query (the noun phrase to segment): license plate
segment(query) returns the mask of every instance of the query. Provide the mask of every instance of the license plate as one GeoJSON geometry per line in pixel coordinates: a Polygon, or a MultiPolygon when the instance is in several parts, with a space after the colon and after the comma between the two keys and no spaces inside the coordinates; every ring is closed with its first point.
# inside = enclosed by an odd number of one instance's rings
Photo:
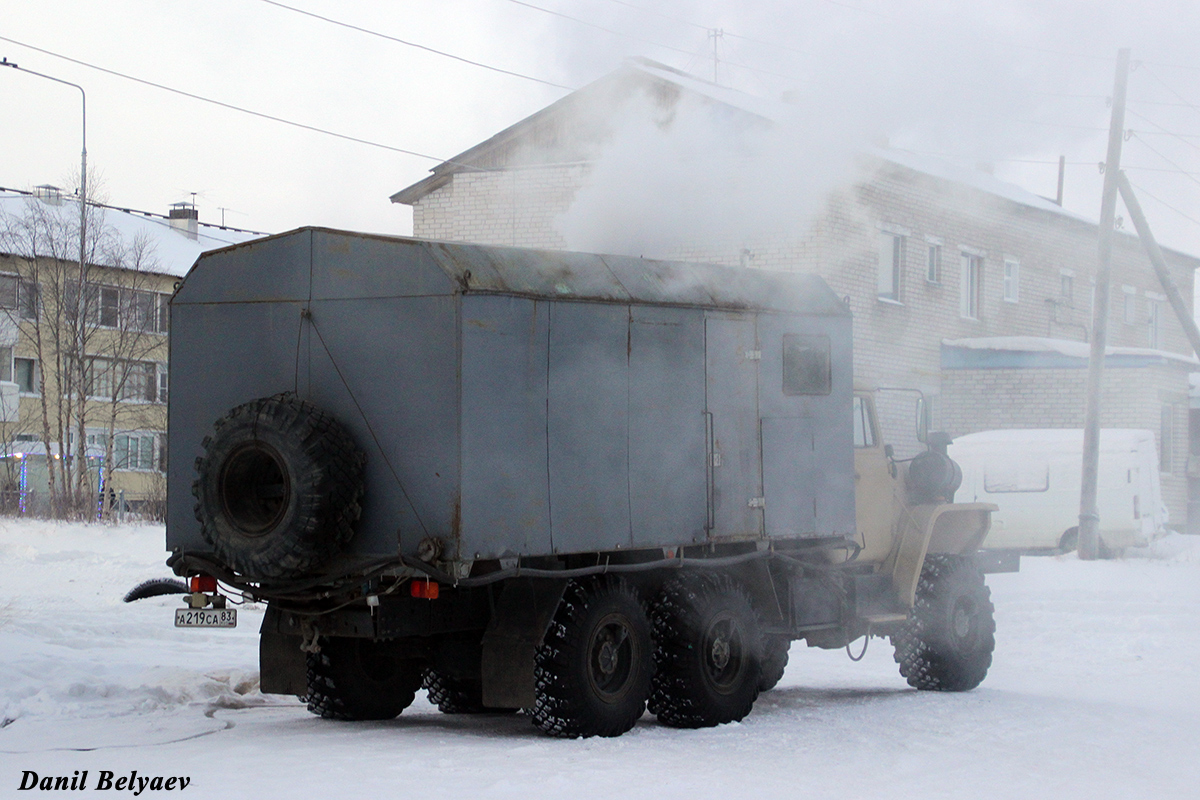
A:
{"type": "Polygon", "coordinates": [[[237,626],[237,609],[206,609],[176,608],[175,613],[175,627],[198,628],[232,628],[237,626]]]}

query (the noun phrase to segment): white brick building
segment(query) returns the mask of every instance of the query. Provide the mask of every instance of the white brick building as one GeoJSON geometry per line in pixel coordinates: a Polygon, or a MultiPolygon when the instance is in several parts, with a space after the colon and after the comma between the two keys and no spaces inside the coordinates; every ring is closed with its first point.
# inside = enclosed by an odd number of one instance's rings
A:
{"type": "MultiPolygon", "coordinates": [[[[742,265],[763,269],[812,271],[820,274],[854,311],[856,377],[873,385],[921,389],[930,400],[935,424],[954,435],[994,428],[1083,427],[1086,341],[1090,334],[1098,226],[1044,199],[987,175],[896,151],[878,150],[863,156],[861,178],[830,193],[823,212],[809,228],[725,246],[683,247],[664,254],[674,258],[742,265]]],[[[730,92],[649,62],[634,62],[567,97],[435,168],[431,177],[398,192],[391,200],[413,206],[414,235],[425,238],[554,249],[568,246],[555,220],[570,208],[610,134],[604,114],[629,97],[650,97],[653,109],[669,108],[688,92],[761,124],[765,121],[752,104],[739,104],[730,92]]],[[[1157,433],[1163,465],[1163,485],[1174,525],[1182,527],[1188,502],[1188,374],[1198,365],[1137,238],[1120,233],[1115,237],[1102,426],[1148,428],[1157,433]]],[[[1184,297],[1191,301],[1196,258],[1168,250],[1165,255],[1184,297]]]]}

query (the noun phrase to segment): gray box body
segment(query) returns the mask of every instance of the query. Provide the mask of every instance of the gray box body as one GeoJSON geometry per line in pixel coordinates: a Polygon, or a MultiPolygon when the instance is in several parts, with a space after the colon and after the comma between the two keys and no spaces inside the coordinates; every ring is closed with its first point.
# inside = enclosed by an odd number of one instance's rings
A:
{"type": "Polygon", "coordinates": [[[441,243],[308,228],[203,255],[172,299],[167,544],[172,551],[211,552],[193,515],[194,463],[215,420],[243,402],[289,390],[331,413],[348,429],[367,458],[363,513],[348,553],[351,558],[414,554],[425,536],[442,539],[445,560],[469,560],[679,546],[712,541],[854,535],[851,320],[847,307],[815,276],[629,258],[441,243]]]}

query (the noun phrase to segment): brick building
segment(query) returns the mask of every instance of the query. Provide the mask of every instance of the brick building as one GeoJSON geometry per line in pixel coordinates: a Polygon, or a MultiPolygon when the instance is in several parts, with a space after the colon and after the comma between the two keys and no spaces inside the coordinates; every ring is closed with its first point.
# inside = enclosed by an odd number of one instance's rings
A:
{"type": "MultiPolygon", "coordinates": [[[[716,245],[680,246],[657,256],[767,269],[812,271],[821,275],[854,311],[856,378],[873,385],[921,390],[929,400],[934,425],[955,435],[995,428],[1082,427],[1097,244],[1097,224],[984,172],[957,168],[934,159],[877,148],[860,156],[858,178],[831,191],[816,219],[804,228],[716,245]]],[[[692,98],[754,125],[774,124],[759,102],[651,62],[634,61],[440,165],[427,178],[394,194],[391,201],[412,205],[414,235],[424,238],[553,249],[569,244],[556,222],[569,210],[612,136],[609,114],[636,101],[669,119],[673,105],[692,98]]],[[[1136,237],[1120,233],[1115,236],[1102,426],[1152,429],[1158,436],[1165,494],[1174,526],[1182,528],[1187,509],[1188,375],[1199,366],[1136,237]]],[[[1165,254],[1176,282],[1190,305],[1197,258],[1168,250],[1165,254]]]]}

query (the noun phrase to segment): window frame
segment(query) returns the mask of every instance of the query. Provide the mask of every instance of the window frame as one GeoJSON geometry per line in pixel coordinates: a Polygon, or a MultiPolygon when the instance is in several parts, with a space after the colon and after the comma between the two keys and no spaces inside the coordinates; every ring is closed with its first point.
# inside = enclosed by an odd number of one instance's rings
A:
{"type": "Polygon", "coordinates": [[[1003,301],[1010,303],[1019,303],[1020,289],[1020,263],[1018,259],[1012,258],[1004,258],[1003,287],[1003,301]]]}
{"type": "Polygon", "coordinates": [[[960,318],[978,322],[981,318],[981,309],[984,255],[963,248],[961,252],[960,265],[960,318]]]}
{"type": "Polygon", "coordinates": [[[942,285],[943,263],[942,256],[943,242],[927,239],[926,275],[925,278],[927,284],[934,285],[942,285]]]}
{"type": "Polygon", "coordinates": [[[878,231],[877,299],[886,303],[902,304],[903,269],[906,258],[907,240],[908,236],[895,230],[882,229],[878,231]]]}

